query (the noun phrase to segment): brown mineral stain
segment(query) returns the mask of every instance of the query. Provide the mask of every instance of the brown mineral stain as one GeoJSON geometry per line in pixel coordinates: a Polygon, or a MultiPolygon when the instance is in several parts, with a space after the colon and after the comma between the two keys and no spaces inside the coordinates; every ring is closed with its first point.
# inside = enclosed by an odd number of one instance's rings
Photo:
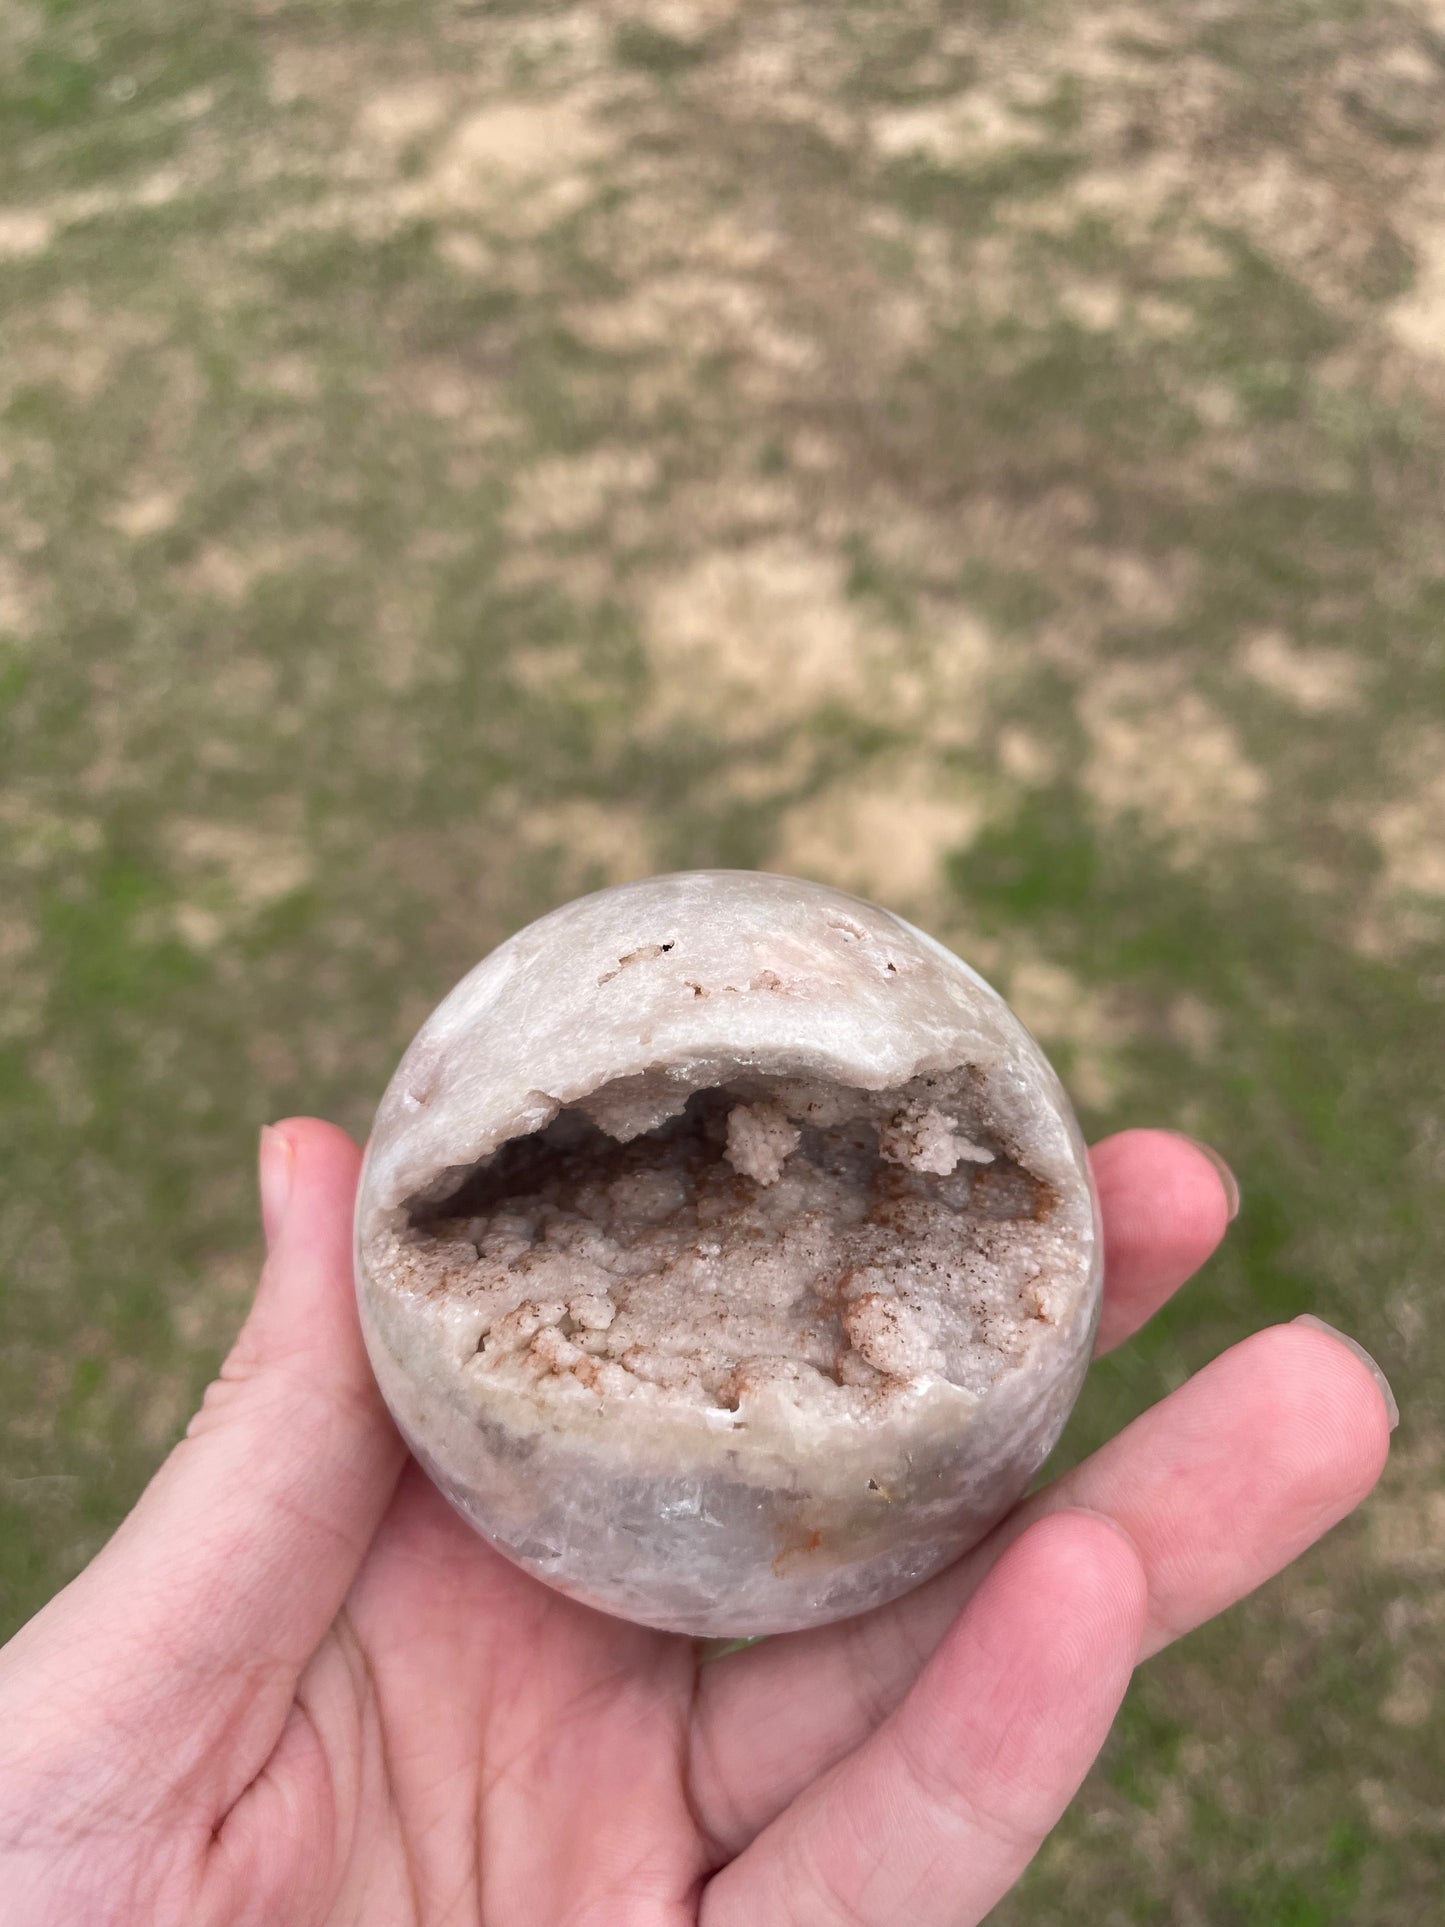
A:
{"type": "Polygon", "coordinates": [[[980,1168],[973,1176],[972,1205],[986,1216],[1017,1220],[1026,1217],[1036,1223],[1045,1222],[1053,1213],[1058,1203],[1058,1195],[1054,1187],[1004,1156],[992,1165],[980,1168]]]}
{"type": "Polygon", "coordinates": [[[1034,1222],[1044,1222],[1053,1214],[1058,1202],[1058,1193],[1054,1186],[1042,1180],[1035,1179],[1036,1190],[1030,1215],[1034,1222]]]}
{"type": "Polygon", "coordinates": [[[604,973],[598,980],[599,988],[611,981],[632,965],[653,959],[671,951],[675,946],[675,939],[662,943],[646,944],[620,957],[615,968],[604,973]]]}
{"type": "Polygon", "coordinates": [[[822,1547],[823,1535],[820,1529],[814,1529],[804,1538],[785,1546],[772,1561],[772,1571],[780,1578],[786,1577],[811,1555],[822,1547]]]}

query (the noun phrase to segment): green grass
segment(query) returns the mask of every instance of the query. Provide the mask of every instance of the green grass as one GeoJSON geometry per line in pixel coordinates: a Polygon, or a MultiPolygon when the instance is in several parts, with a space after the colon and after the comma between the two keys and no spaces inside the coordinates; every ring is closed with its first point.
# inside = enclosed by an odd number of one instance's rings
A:
{"type": "Polygon", "coordinates": [[[1245,1210],[1206,1276],[1091,1380],[1065,1452],[1076,1457],[1246,1331],[1309,1308],[1360,1335],[1395,1380],[1406,1419],[1381,1498],[1282,1581],[1146,1669],[1061,1835],[997,1918],[1283,1927],[1418,1927],[1439,1891],[1445,1758],[1439,1743],[1441,1546],[1429,1537],[1442,1475],[1438,1074],[1445,978],[1439,767],[1445,742],[1441,367],[1405,324],[1441,141],[1436,41],[1404,6],[1149,7],[1112,20],[1078,4],[754,6],[694,34],[630,7],[593,32],[557,8],[362,1],[222,9],[184,27],[150,0],[24,7],[0,31],[0,407],[6,480],[0,504],[0,1312],[0,1621],[18,1624],[97,1549],[180,1429],[242,1314],[258,1254],[250,1163],[263,1119],[314,1109],[360,1131],[415,1023],[478,953],[565,895],[652,867],[787,864],[790,850],[932,927],[1020,996],[1096,1131],[1145,1120],[1214,1139],[1241,1173],[1245,1210]],[[916,794],[967,800],[971,835],[936,830],[916,794]],[[854,848],[850,798],[879,816],[854,848]],[[1033,1007],[1041,964],[1063,992],[1033,1007]]]}

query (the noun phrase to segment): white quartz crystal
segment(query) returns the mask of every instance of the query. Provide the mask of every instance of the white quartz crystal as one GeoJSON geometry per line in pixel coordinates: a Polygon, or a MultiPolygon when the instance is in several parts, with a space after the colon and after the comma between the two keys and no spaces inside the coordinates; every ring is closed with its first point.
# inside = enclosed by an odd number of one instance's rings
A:
{"type": "Polygon", "coordinates": [[[592,1605],[655,1626],[701,1635],[748,1636],[824,1623],[894,1598],[968,1549],[1020,1495],[1056,1440],[1081,1386],[1097,1322],[1102,1274],[1095,1199],[1070,1104],[1040,1050],[997,994],[951,951],[887,911],[811,882],[753,872],[704,871],[655,878],[587,896],[532,923],[478,964],[422,1026],[383,1097],[367,1152],[356,1217],[357,1292],[380,1388],[415,1453],[457,1508],[499,1549],[542,1580],[592,1605]]]}

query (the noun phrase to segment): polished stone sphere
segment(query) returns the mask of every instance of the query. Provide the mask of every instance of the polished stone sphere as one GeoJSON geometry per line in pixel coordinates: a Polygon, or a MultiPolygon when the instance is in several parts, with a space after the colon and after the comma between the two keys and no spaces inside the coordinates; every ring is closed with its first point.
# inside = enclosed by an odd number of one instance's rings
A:
{"type": "Polygon", "coordinates": [[[500,1551],[544,1582],[609,1613],[690,1635],[749,1636],[823,1624],[890,1600],[953,1561],[1015,1503],[1053,1446],[1078,1395],[1097,1325],[1102,1280],[1097,1211],[1085,1150],[1067,1098],[1042,1052],[996,992],[955,954],[890,912],[818,884],[758,872],[705,871],[658,877],[589,895],[540,918],[484,958],[422,1025],[383,1097],[368,1148],[356,1215],[357,1284],[367,1344],[382,1392],[413,1451],[451,1502],[500,1551]]]}

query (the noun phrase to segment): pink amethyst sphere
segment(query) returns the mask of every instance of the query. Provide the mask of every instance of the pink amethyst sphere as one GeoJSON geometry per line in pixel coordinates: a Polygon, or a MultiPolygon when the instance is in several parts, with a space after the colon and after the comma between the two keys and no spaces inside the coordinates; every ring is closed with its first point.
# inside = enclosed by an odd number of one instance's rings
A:
{"type": "Polygon", "coordinates": [[[368,1148],[356,1214],[357,1287],[366,1339],[380,1388],[413,1451],[451,1503],[503,1554],[549,1585],[612,1614],[689,1635],[750,1636],[812,1626],[864,1611],[912,1588],[966,1551],[1015,1503],[1056,1442],[1079,1392],[1097,1325],[1103,1276],[1097,1210],[1084,1146],[1066,1095],[1040,1049],[995,990],[945,947],[890,912],[816,883],[756,872],[698,871],[633,882],[570,902],[523,929],[478,963],[421,1027],[383,1097],[368,1148]]]}

